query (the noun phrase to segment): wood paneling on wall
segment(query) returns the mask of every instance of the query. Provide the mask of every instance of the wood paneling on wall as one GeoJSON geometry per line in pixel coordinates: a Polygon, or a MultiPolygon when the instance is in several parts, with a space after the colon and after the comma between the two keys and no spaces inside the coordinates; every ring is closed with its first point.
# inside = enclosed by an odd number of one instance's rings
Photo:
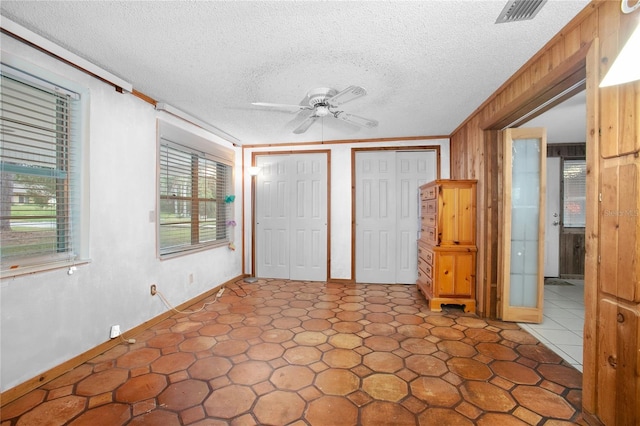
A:
{"type": "Polygon", "coordinates": [[[478,250],[477,277],[478,312],[485,316],[495,315],[498,252],[494,239],[500,234],[502,214],[499,210],[502,152],[495,134],[523,114],[558,94],[571,83],[586,77],[587,97],[587,213],[585,268],[585,304],[586,314],[584,335],[583,414],[590,424],[640,424],[640,333],[640,212],[640,86],[640,82],[600,90],[597,85],[640,20],[640,10],[628,15],[622,15],[619,1],[596,0],[583,11],[455,130],[451,137],[451,179],[478,179],[478,212],[477,231],[478,250]]]}

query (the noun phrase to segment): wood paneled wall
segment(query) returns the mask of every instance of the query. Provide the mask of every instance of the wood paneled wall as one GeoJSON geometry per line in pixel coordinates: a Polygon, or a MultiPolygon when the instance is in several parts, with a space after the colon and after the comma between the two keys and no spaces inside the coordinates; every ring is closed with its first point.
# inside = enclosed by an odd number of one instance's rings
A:
{"type": "Polygon", "coordinates": [[[496,239],[502,226],[500,213],[502,148],[496,135],[520,117],[584,79],[587,93],[587,214],[585,268],[585,310],[583,381],[583,412],[588,422],[594,424],[640,424],[640,279],[640,147],[640,81],[612,88],[598,89],[598,83],[640,20],[640,10],[628,15],[622,14],[619,1],[595,0],[456,129],[451,138],[451,178],[456,179],[478,179],[478,249],[477,278],[478,312],[485,316],[494,316],[497,297],[497,258],[496,239]]]}

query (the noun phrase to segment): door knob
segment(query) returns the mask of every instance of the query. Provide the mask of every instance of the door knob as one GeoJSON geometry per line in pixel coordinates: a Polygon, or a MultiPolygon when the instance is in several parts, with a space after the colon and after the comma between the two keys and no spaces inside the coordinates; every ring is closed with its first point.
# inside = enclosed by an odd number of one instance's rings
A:
{"type": "Polygon", "coordinates": [[[552,224],[555,226],[558,226],[560,222],[556,220],[555,222],[554,220],[552,224]]]}

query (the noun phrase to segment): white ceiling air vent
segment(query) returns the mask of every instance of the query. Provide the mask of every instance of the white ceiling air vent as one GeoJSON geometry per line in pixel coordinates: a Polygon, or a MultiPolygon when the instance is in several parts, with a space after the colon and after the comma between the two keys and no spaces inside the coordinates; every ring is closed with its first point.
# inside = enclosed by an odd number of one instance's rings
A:
{"type": "Polygon", "coordinates": [[[504,23],[521,21],[533,19],[540,10],[547,0],[509,0],[498,17],[495,23],[504,23]]]}

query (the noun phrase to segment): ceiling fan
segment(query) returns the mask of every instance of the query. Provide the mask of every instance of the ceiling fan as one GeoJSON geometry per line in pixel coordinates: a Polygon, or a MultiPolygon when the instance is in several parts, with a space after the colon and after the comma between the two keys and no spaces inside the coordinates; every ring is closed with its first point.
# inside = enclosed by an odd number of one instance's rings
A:
{"type": "Polygon", "coordinates": [[[342,120],[349,123],[368,128],[372,128],[378,126],[378,121],[347,113],[341,110],[335,110],[341,105],[359,98],[367,94],[366,90],[359,86],[350,86],[340,92],[334,89],[328,88],[321,88],[310,90],[303,102],[308,102],[308,105],[296,105],[256,102],[252,103],[252,105],[270,108],[281,109],[293,109],[299,111],[307,116],[301,124],[294,129],[293,133],[298,134],[304,133],[319,118],[328,116],[342,120]]]}

